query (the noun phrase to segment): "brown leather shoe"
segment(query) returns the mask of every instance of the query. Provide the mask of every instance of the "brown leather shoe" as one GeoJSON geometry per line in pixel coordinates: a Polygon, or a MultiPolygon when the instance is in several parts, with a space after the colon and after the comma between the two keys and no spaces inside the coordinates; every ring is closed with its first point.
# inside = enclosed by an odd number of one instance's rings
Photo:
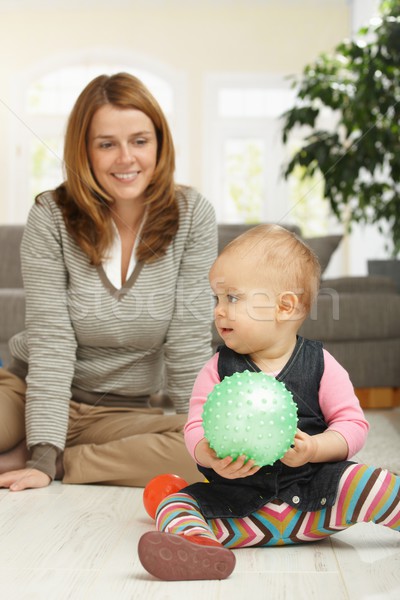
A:
{"type": "Polygon", "coordinates": [[[227,578],[232,572],[235,566],[236,558],[232,551],[215,542],[210,545],[202,538],[201,543],[190,541],[190,537],[154,531],[145,533],[140,539],[138,546],[138,554],[142,565],[150,574],[162,580],[171,581],[196,580],[219,580],[227,578]]]}

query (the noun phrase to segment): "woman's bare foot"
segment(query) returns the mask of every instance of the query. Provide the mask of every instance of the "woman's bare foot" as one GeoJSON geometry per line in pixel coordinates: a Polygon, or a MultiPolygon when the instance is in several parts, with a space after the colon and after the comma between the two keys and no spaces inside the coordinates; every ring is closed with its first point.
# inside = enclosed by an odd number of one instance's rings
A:
{"type": "Polygon", "coordinates": [[[25,468],[26,462],[30,457],[30,453],[27,449],[25,440],[23,440],[9,451],[0,454],[0,474],[7,473],[7,472],[25,468]]]}

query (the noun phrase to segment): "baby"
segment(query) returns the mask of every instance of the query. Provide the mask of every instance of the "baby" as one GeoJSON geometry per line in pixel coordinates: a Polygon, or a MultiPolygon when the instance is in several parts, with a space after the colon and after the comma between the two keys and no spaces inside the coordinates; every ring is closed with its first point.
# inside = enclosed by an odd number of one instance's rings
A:
{"type": "Polygon", "coordinates": [[[260,225],[249,230],[226,246],[211,268],[210,281],[215,298],[215,324],[224,343],[199,374],[193,389],[185,432],[186,445],[207,481],[203,483],[195,483],[161,501],[156,514],[157,530],[143,535],[139,543],[139,557],[145,569],[156,577],[167,580],[222,579],[229,576],[235,565],[234,549],[253,546],[273,546],[315,541],[362,521],[371,521],[400,531],[400,477],[381,469],[356,463],[350,460],[364,445],[369,427],[346,371],[323,347],[321,342],[304,339],[298,333],[319,291],[320,266],[312,250],[294,234],[276,225],[260,225]],[[298,408],[298,427],[293,446],[274,465],[261,467],[246,456],[218,458],[205,437],[202,422],[203,406],[214,386],[225,377],[246,370],[264,372],[283,382],[291,392],[298,408]]]}

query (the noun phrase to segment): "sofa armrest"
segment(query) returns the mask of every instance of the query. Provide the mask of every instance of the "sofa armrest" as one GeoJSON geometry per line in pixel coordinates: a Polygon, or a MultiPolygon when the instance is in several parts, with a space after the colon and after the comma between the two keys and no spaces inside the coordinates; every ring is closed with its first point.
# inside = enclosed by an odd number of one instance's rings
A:
{"type": "Polygon", "coordinates": [[[25,326],[25,293],[23,289],[4,288],[0,290],[0,342],[7,342],[15,334],[23,330],[25,326]]]}
{"type": "Polygon", "coordinates": [[[398,317],[400,313],[400,294],[395,294],[337,293],[332,291],[332,294],[320,295],[313,307],[309,316],[303,324],[300,330],[300,334],[308,338],[319,340],[326,342],[345,342],[351,340],[387,340],[400,338],[400,321],[398,317]]]}
{"type": "Polygon", "coordinates": [[[339,293],[367,293],[378,294],[397,293],[395,282],[390,278],[386,276],[345,276],[337,278],[325,279],[321,280],[320,293],[321,294],[327,293],[327,290],[333,290],[339,293]]]}
{"type": "Polygon", "coordinates": [[[24,225],[0,225],[0,246],[1,250],[0,273],[0,288],[23,288],[20,259],[20,247],[24,229],[24,225]]]}

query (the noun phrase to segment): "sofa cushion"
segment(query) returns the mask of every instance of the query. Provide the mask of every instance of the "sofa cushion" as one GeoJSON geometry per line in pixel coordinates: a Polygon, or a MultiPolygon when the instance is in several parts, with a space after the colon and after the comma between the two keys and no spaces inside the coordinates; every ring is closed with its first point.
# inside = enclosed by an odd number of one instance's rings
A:
{"type": "MultiPolygon", "coordinates": [[[[302,238],[312,249],[317,256],[321,265],[321,271],[324,272],[327,267],[331,257],[342,239],[342,235],[330,235],[310,238],[302,238]]],[[[218,254],[231,241],[249,229],[256,226],[258,224],[228,224],[222,223],[218,225],[218,254]]],[[[298,226],[290,224],[279,224],[283,227],[295,233],[301,237],[301,232],[298,226]]]]}
{"type": "Polygon", "coordinates": [[[6,342],[16,333],[23,330],[25,326],[25,293],[23,288],[15,289],[6,289],[0,289],[0,341],[6,342]]]}
{"type": "Polygon", "coordinates": [[[345,276],[334,278],[324,279],[321,285],[321,293],[327,293],[327,290],[334,290],[339,293],[372,294],[396,294],[397,292],[395,282],[389,277],[381,275],[377,275],[373,276],[345,276]]]}
{"type": "Polygon", "coordinates": [[[325,236],[316,237],[308,238],[303,238],[304,242],[314,251],[318,258],[321,266],[321,272],[323,273],[326,269],[333,254],[337,248],[339,244],[342,239],[342,235],[329,235],[325,236]]]}
{"type": "Polygon", "coordinates": [[[0,288],[19,288],[23,287],[20,262],[20,248],[24,227],[23,225],[4,225],[0,227],[0,246],[1,250],[0,271],[0,288]]]}
{"type": "MultiPolygon", "coordinates": [[[[258,223],[248,224],[230,224],[220,223],[218,226],[218,255],[226,245],[231,241],[246,231],[258,225],[258,223]]],[[[300,230],[296,225],[281,224],[281,226],[300,235],[300,230]]]]}

